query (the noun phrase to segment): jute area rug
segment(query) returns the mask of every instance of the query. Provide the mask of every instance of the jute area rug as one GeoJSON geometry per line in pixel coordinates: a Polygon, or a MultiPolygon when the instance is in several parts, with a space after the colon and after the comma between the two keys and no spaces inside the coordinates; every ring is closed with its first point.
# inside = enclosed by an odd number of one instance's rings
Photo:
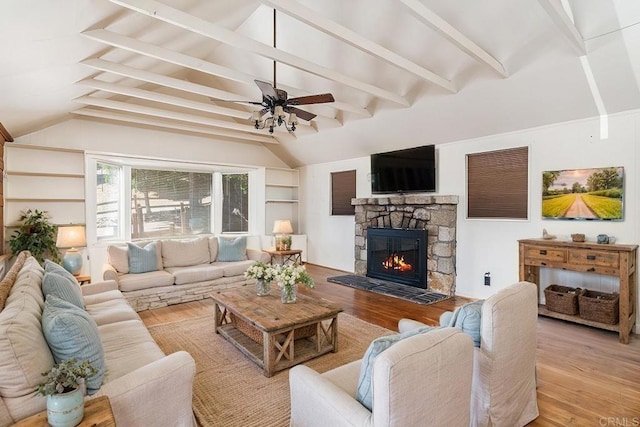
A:
{"type": "MultiPolygon", "coordinates": [[[[168,354],[180,350],[188,351],[196,361],[196,373],[194,387],[193,407],[197,420],[201,426],[240,426],[244,427],[253,426],[288,426],[290,415],[289,370],[279,372],[270,378],[264,376],[262,370],[248,359],[237,349],[214,332],[213,315],[148,327],[150,332],[163,351],[168,354]]],[[[367,323],[347,314],[341,313],[338,319],[338,329],[339,333],[338,352],[324,355],[304,363],[320,373],[361,358],[372,340],[377,337],[391,333],[388,329],[367,323]]]]}

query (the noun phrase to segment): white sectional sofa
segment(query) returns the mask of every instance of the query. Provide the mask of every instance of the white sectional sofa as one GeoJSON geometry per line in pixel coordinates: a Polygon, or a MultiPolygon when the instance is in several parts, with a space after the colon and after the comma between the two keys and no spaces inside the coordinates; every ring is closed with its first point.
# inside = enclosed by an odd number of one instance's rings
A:
{"type": "MultiPolygon", "coordinates": [[[[105,395],[109,397],[116,423],[119,427],[134,426],[195,426],[192,408],[192,393],[196,362],[187,352],[181,351],[167,355],[158,346],[135,311],[131,308],[113,281],[100,282],[80,287],[72,278],[59,287],[74,294],[78,305],[52,312],[62,318],[58,328],[58,341],[52,341],[51,332],[56,320],[51,321],[52,305],[63,300],[47,287],[52,275],[63,276],[47,268],[47,273],[28,252],[22,252],[0,284],[0,427],[4,427],[46,409],[46,398],[36,394],[36,386],[44,381],[42,373],[51,369],[57,358],[63,360],[71,357],[60,357],[60,348],[74,356],[90,352],[91,356],[78,356],[86,361],[95,356],[101,369],[101,381],[94,387],[97,391],[86,399],[105,395]],[[71,326],[74,320],[84,322],[79,327],[71,326]]],[[[72,304],[66,300],[62,304],[72,304]]]]}
{"type": "Polygon", "coordinates": [[[135,310],[141,311],[205,298],[215,290],[241,286],[255,282],[251,279],[245,279],[244,273],[251,264],[257,261],[270,262],[270,255],[256,248],[260,248],[260,236],[241,236],[233,238],[208,236],[185,240],[174,240],[170,239],[108,245],[108,263],[103,266],[103,280],[115,280],[119,289],[135,310]],[[132,252],[138,252],[138,248],[146,249],[154,245],[155,265],[141,269],[152,271],[132,272],[132,252]]]}

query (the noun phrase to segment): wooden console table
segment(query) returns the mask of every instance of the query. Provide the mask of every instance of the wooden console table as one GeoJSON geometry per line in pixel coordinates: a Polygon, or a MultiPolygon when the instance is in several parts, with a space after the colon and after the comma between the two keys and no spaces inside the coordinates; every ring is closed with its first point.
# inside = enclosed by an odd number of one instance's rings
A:
{"type": "Polygon", "coordinates": [[[598,244],[594,242],[573,242],[537,239],[519,240],[519,280],[536,283],[540,289],[540,267],[614,276],[619,278],[619,324],[613,325],[584,319],[576,315],[571,315],[550,311],[543,305],[539,305],[539,314],[612,331],[618,331],[620,342],[627,344],[636,321],[636,290],[637,286],[636,263],[638,245],[604,244],[598,244]]]}

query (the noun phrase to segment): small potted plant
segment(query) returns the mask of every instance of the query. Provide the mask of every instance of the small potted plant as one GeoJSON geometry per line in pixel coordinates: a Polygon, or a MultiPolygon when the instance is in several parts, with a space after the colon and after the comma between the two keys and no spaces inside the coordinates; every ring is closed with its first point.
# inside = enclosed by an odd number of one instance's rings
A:
{"type": "Polygon", "coordinates": [[[28,210],[21,212],[19,228],[14,231],[8,243],[12,251],[15,255],[24,250],[28,250],[41,265],[46,257],[57,263],[60,263],[60,258],[56,242],[57,227],[49,222],[49,218],[46,211],[34,210],[36,211],[28,210]]]}
{"type": "Polygon", "coordinates": [[[281,299],[282,303],[295,303],[297,300],[297,285],[300,284],[309,288],[314,288],[315,284],[311,276],[310,276],[303,265],[295,265],[287,264],[277,266],[275,278],[281,288],[281,299]]]}
{"type": "Polygon", "coordinates": [[[84,415],[85,379],[96,374],[98,370],[87,361],[79,363],[76,357],[54,365],[49,371],[41,374],[46,377],[46,381],[38,386],[37,393],[47,397],[47,420],[52,427],[74,427],[80,423],[84,415]]]}
{"type": "Polygon", "coordinates": [[[245,273],[245,278],[252,278],[257,280],[256,285],[256,291],[258,296],[264,296],[269,294],[270,290],[270,282],[274,280],[277,272],[276,268],[270,264],[268,264],[258,261],[250,266],[245,273]]]}

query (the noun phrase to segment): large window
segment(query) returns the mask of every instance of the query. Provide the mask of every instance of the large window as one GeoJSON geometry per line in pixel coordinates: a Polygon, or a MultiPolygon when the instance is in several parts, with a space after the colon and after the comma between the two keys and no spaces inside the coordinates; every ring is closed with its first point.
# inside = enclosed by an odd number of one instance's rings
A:
{"type": "Polygon", "coordinates": [[[211,200],[212,177],[211,173],[203,173],[142,169],[131,169],[131,235],[133,239],[142,238],[210,233],[212,198],[211,200]]]}
{"type": "Polygon", "coordinates": [[[98,239],[139,239],[217,233],[246,233],[249,229],[249,179],[247,173],[226,173],[207,171],[174,170],[147,162],[151,167],[136,166],[97,160],[96,164],[96,226],[98,239]]]}

